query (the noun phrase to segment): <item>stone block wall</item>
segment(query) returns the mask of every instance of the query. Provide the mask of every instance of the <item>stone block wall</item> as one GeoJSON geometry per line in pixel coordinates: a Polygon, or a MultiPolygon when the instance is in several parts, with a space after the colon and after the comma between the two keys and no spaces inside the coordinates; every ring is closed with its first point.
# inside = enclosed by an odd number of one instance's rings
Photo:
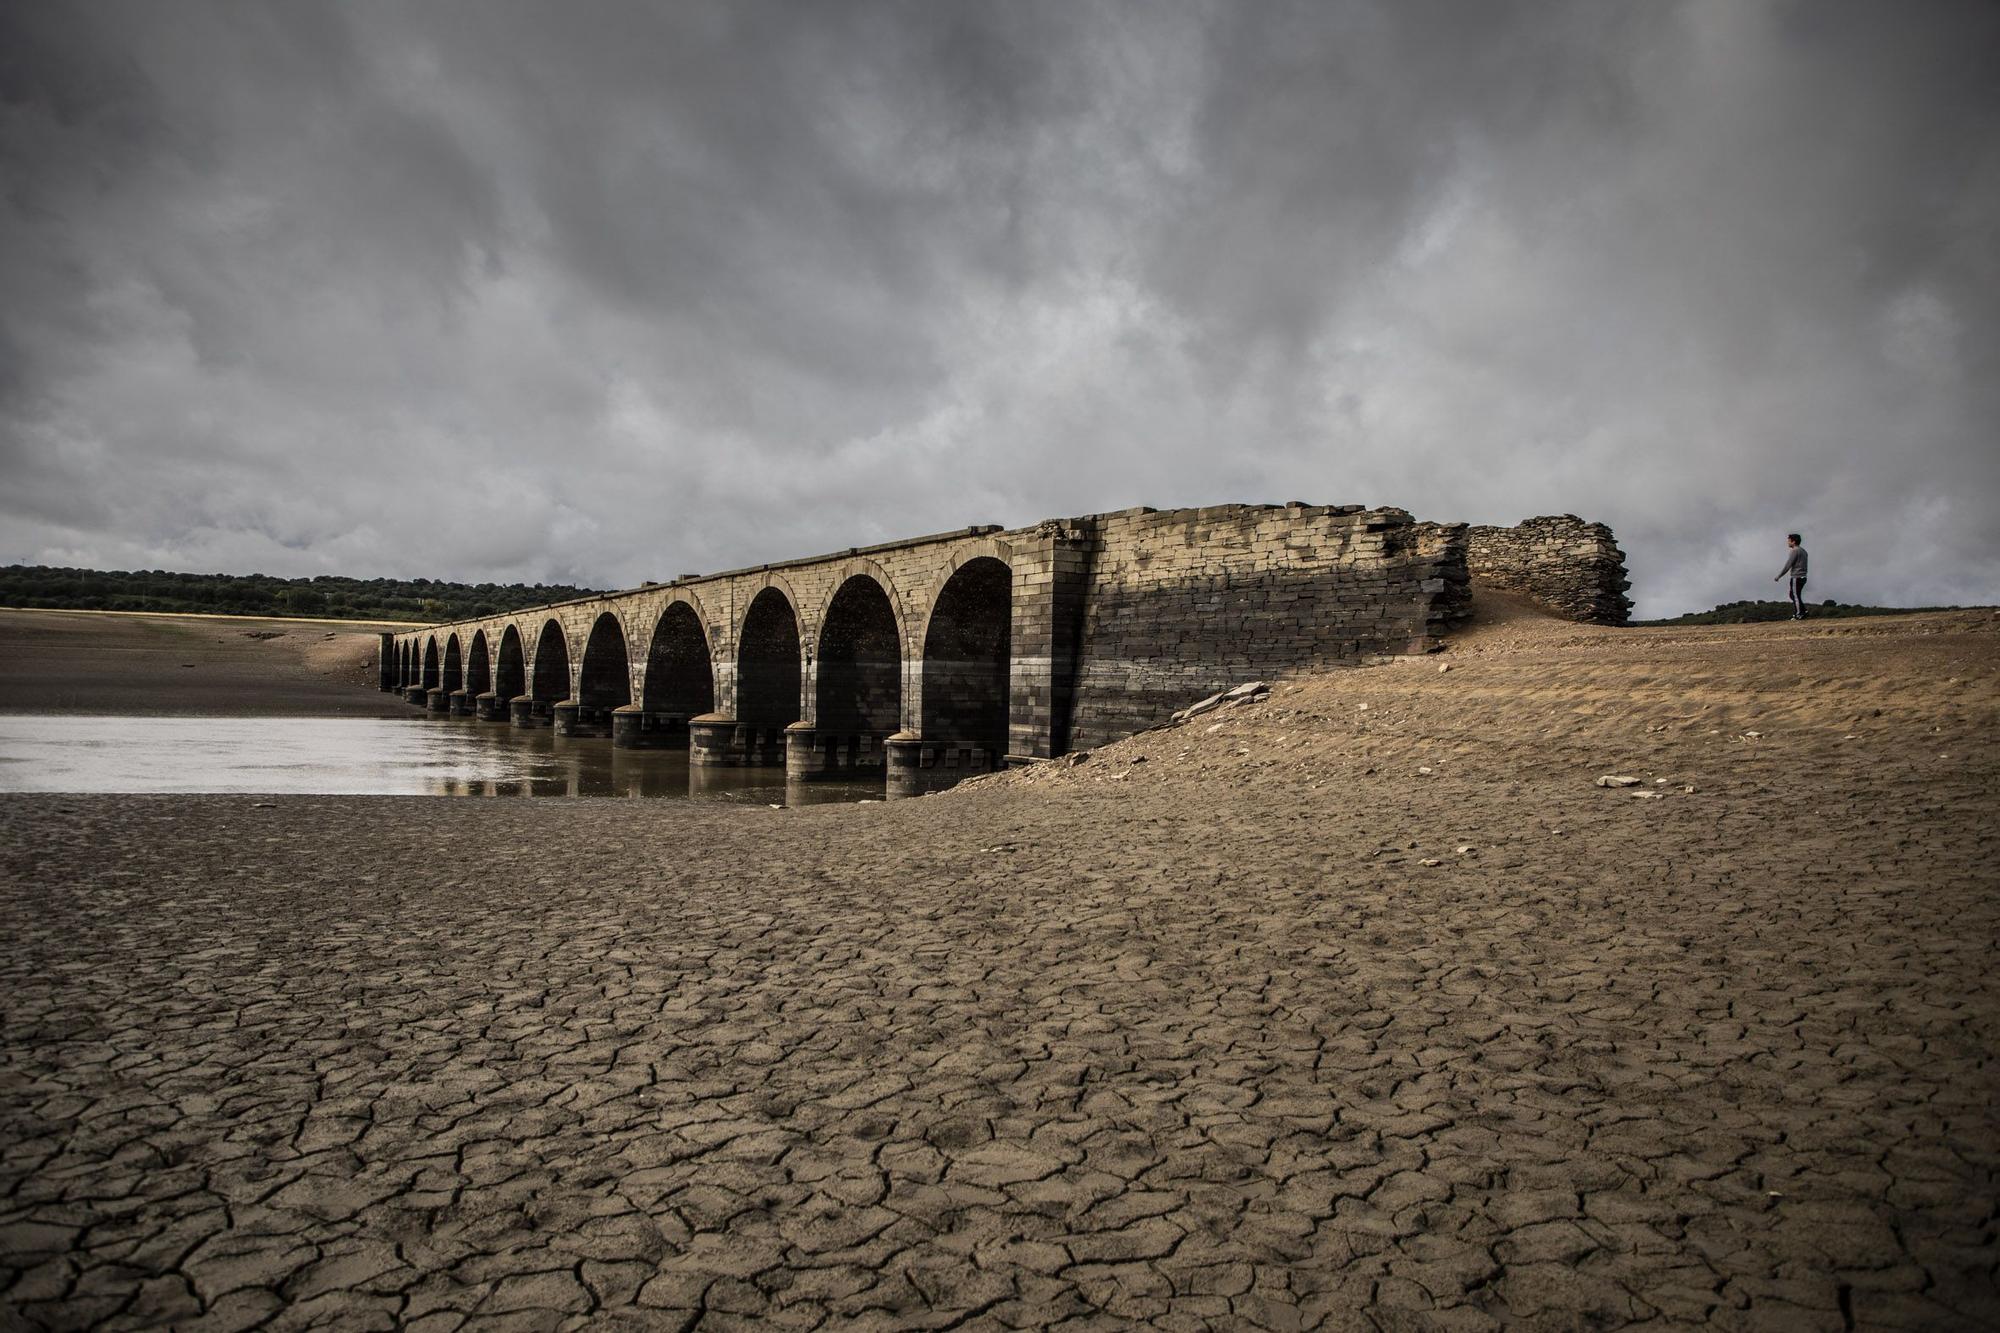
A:
{"type": "Polygon", "coordinates": [[[1467,529],[1466,558],[1471,579],[1480,586],[1526,595],[1554,613],[1576,621],[1618,625],[1626,624],[1631,610],[1624,555],[1606,524],[1585,522],[1573,514],[1531,518],[1514,527],[1474,526],[1467,529]]]}
{"type": "MultiPolygon", "coordinates": [[[[1292,504],[1120,511],[1003,530],[987,526],[705,576],[394,636],[385,642],[384,680],[407,690],[437,681],[445,656],[487,654],[496,696],[514,690],[581,703],[587,671],[596,704],[643,714],[628,741],[653,729],[710,728],[691,744],[733,744],[735,751],[827,771],[848,762],[896,761],[963,774],[1000,761],[1050,757],[1140,731],[1197,699],[1247,681],[1430,649],[1469,609],[1469,578],[1526,593],[1577,619],[1624,619],[1624,561],[1606,528],[1564,515],[1507,529],[1418,522],[1402,509],[1292,504]]],[[[477,716],[505,720],[506,696],[479,703],[477,716]]]]}
{"type": "Polygon", "coordinates": [[[1075,748],[1098,745],[1155,724],[1189,703],[1244,681],[1357,661],[1370,656],[1427,651],[1466,612],[1468,599],[1463,525],[1420,524],[1399,508],[1233,505],[1173,511],[1132,510],[1078,521],[1089,533],[1069,742],[1075,748]]]}

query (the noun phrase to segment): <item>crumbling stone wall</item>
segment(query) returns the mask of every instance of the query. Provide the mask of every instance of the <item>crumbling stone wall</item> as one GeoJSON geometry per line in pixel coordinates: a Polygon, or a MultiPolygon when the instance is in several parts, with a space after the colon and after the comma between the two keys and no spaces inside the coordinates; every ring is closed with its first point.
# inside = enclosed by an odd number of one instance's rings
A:
{"type": "Polygon", "coordinates": [[[1514,527],[1474,526],[1467,529],[1466,560],[1472,580],[1482,586],[1526,595],[1554,613],[1576,621],[1621,625],[1628,621],[1632,603],[1624,594],[1630,585],[1626,575],[1625,557],[1606,524],[1585,522],[1573,514],[1531,518],[1514,527]]]}
{"type": "Polygon", "coordinates": [[[1252,679],[1353,662],[1372,656],[1428,651],[1468,607],[1464,526],[1417,522],[1404,510],[1389,508],[1231,505],[1172,511],[1133,510],[1081,520],[1091,537],[1070,740],[1074,748],[1098,745],[1165,720],[1172,712],[1217,691],[1252,679]]]}

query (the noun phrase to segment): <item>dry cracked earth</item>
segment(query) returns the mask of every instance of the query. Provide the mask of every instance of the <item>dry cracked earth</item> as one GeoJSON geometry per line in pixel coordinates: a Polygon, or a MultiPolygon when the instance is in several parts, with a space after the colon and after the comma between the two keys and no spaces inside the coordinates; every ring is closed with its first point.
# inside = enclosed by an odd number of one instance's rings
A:
{"type": "Polygon", "coordinates": [[[1488,1328],[1979,1328],[2000,1324],[2000,1113],[1995,622],[1985,614],[1863,627],[1601,632],[1500,618],[1429,661],[1333,674],[1093,754],[913,802],[782,811],[615,801],[14,796],[1,799],[0,1315],[19,1328],[1488,1328]]]}

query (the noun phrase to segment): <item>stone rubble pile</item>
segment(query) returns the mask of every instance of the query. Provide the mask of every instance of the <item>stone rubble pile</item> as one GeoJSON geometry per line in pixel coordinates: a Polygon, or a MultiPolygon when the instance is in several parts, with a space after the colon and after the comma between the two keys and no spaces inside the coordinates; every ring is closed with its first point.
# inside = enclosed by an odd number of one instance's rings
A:
{"type": "Polygon", "coordinates": [[[1267,682],[1254,681],[1214,694],[1170,715],[1165,726],[1176,726],[1223,707],[1255,703],[1270,695],[1271,687],[1267,682]]]}
{"type": "Polygon", "coordinates": [[[1606,524],[1585,522],[1573,514],[1531,518],[1514,527],[1472,526],[1467,531],[1467,568],[1477,585],[1529,596],[1552,612],[1575,621],[1616,625],[1627,623],[1631,610],[1624,554],[1606,524]]]}

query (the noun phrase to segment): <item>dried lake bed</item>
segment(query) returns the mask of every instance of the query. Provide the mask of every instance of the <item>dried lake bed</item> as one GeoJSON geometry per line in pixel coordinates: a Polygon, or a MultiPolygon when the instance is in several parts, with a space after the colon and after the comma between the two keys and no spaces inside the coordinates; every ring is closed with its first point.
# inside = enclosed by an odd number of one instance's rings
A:
{"type": "Polygon", "coordinates": [[[1133,1326],[1979,1328],[2000,1320],[2000,1142],[1999,625],[1986,612],[1853,624],[1627,632],[1487,611],[1441,658],[1282,683],[1267,700],[920,801],[798,809],[676,801],[518,801],[329,795],[1,795],[0,1301],[23,1327],[1133,1326]]]}

